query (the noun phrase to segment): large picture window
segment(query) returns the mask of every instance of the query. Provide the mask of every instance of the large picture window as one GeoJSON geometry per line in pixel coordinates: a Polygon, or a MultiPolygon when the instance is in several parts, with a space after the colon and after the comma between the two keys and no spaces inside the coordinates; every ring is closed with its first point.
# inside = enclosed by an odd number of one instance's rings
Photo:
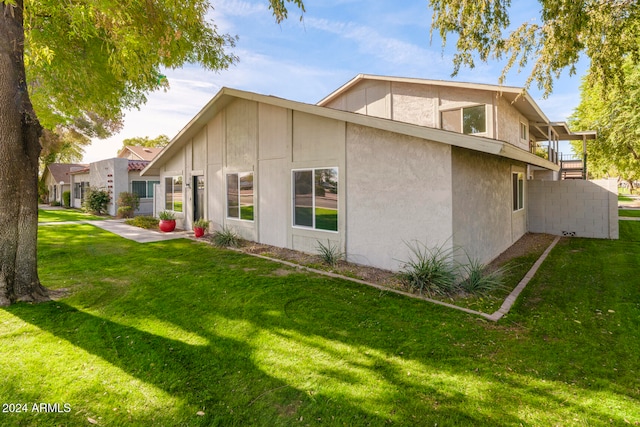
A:
{"type": "Polygon", "coordinates": [[[522,172],[512,173],[513,195],[513,212],[518,211],[524,208],[524,175],[522,172]]]}
{"type": "Polygon", "coordinates": [[[154,184],[159,184],[159,181],[131,181],[131,192],[138,195],[140,199],[149,198],[153,198],[153,192],[154,184]]]}
{"type": "Polygon", "coordinates": [[[174,176],[172,177],[165,177],[165,209],[176,212],[183,212],[183,180],[182,176],[174,176]]]}
{"type": "Polygon", "coordinates": [[[293,170],[293,185],[294,205],[293,222],[294,226],[305,227],[321,230],[338,231],[338,168],[324,168],[320,169],[293,170]]]}
{"type": "Polygon", "coordinates": [[[227,217],[232,218],[249,221],[254,221],[254,176],[253,172],[247,172],[245,173],[237,173],[227,174],[227,217]]]}
{"type": "Polygon", "coordinates": [[[470,107],[462,109],[463,123],[463,133],[468,134],[477,134],[486,132],[486,110],[484,105],[480,105],[478,106],[470,107]]]}
{"type": "Polygon", "coordinates": [[[484,104],[471,107],[467,107],[460,109],[449,110],[441,112],[441,125],[442,129],[466,134],[479,134],[486,133],[487,126],[486,123],[486,109],[484,104]]]}

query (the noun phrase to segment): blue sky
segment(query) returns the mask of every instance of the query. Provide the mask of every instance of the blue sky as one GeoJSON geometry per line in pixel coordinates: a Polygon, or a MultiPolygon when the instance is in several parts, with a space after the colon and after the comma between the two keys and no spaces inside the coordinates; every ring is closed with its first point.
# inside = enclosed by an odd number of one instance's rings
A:
{"type": "MultiPolygon", "coordinates": [[[[475,69],[463,69],[456,78],[451,78],[454,47],[453,42],[443,51],[439,37],[430,38],[431,13],[427,0],[404,0],[393,2],[386,0],[305,0],[306,12],[301,22],[299,10],[291,8],[288,20],[278,25],[268,9],[267,0],[211,0],[215,10],[210,14],[220,32],[240,36],[234,51],[240,61],[225,71],[211,72],[192,65],[175,70],[166,70],[171,89],[150,94],[147,103],[138,110],[127,112],[123,131],[107,140],[95,140],[85,151],[84,161],[89,162],[114,157],[125,138],[166,134],[172,139],[204,105],[224,86],[310,103],[315,103],[360,73],[496,84],[502,68],[502,63],[479,64],[475,69]]],[[[551,120],[562,121],[567,119],[579,102],[579,84],[587,64],[584,60],[578,67],[578,74],[570,77],[565,73],[554,83],[554,91],[546,100],[534,85],[528,91],[551,120]]],[[[524,20],[539,20],[539,4],[533,0],[519,0],[513,8],[512,22],[515,26],[524,20]]],[[[505,83],[509,86],[522,86],[528,74],[511,71],[505,83]]]]}

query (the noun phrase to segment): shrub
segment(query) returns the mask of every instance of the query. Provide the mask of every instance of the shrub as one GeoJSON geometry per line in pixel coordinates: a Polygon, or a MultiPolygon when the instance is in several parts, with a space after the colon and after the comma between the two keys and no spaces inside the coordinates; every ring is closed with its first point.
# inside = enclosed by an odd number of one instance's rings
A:
{"type": "Polygon", "coordinates": [[[135,211],[139,208],[140,200],[139,196],[137,194],[129,192],[121,192],[118,197],[118,201],[117,202],[118,206],[117,215],[120,218],[133,218],[135,211]]]}
{"type": "Polygon", "coordinates": [[[128,219],[124,222],[127,224],[146,229],[150,229],[154,230],[158,228],[159,223],[159,219],[149,216],[138,216],[131,219],[128,219]]]}
{"type": "Polygon", "coordinates": [[[63,206],[66,207],[70,207],[71,205],[71,192],[69,191],[65,191],[62,193],[63,201],[63,206]]]}
{"type": "Polygon", "coordinates": [[[457,269],[453,260],[453,250],[445,249],[443,245],[433,248],[429,248],[418,242],[412,244],[407,244],[411,251],[410,259],[404,263],[400,273],[398,275],[400,280],[410,289],[419,293],[420,295],[425,294],[431,297],[437,295],[450,295],[456,292],[458,287],[456,283],[457,269]]]}
{"type": "Polygon", "coordinates": [[[476,259],[472,259],[468,257],[468,263],[462,266],[462,275],[466,278],[460,283],[460,287],[466,292],[472,294],[486,294],[503,287],[504,285],[504,274],[507,270],[504,268],[499,268],[491,271],[487,270],[487,266],[481,263],[476,259]]]}
{"type": "Polygon", "coordinates": [[[111,199],[111,198],[106,190],[94,188],[90,188],[86,194],[83,203],[83,208],[84,210],[93,214],[102,215],[107,213],[107,206],[111,199]]]}
{"type": "Polygon", "coordinates": [[[161,211],[158,216],[160,220],[173,220],[175,219],[175,215],[173,212],[169,211],[161,211]]]}
{"type": "Polygon", "coordinates": [[[238,247],[240,244],[240,238],[234,230],[224,225],[221,230],[215,231],[212,236],[212,241],[216,246],[221,247],[238,247]]]}
{"type": "Polygon", "coordinates": [[[210,221],[202,218],[198,219],[199,220],[194,221],[193,226],[195,228],[202,228],[206,229],[209,227],[210,221]]]}
{"type": "Polygon", "coordinates": [[[344,258],[344,253],[340,249],[338,244],[334,244],[329,240],[327,240],[327,245],[325,245],[321,242],[317,240],[317,245],[316,247],[321,258],[323,262],[327,264],[332,267],[335,267],[338,262],[344,258]]]}

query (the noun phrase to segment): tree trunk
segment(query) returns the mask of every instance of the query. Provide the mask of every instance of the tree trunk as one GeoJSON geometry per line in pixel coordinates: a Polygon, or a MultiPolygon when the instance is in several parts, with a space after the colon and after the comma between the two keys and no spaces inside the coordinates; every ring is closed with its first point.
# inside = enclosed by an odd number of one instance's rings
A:
{"type": "Polygon", "coordinates": [[[17,0],[15,5],[9,5],[0,0],[0,306],[5,306],[18,301],[28,301],[35,302],[49,299],[47,290],[40,284],[37,272],[37,193],[38,159],[41,148],[39,140],[41,128],[28,96],[24,63],[23,0],[17,0]]]}

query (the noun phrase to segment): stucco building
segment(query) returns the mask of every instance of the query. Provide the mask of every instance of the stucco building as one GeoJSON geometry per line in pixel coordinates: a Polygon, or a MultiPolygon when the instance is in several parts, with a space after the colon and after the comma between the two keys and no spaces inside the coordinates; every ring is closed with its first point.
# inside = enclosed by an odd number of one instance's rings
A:
{"type": "Polygon", "coordinates": [[[487,263],[528,232],[528,181],[533,178],[558,179],[560,168],[557,159],[558,140],[593,136],[571,134],[565,124],[551,122],[522,88],[360,75],[315,105],[223,88],[143,171],[142,175],[159,176],[161,183],[155,202],[155,210],[172,210],[186,229],[199,217],[207,217],[215,227],[229,226],[251,241],[315,253],[318,241],[336,243],[351,262],[395,270],[409,257],[408,243],[417,240],[429,247],[462,248],[471,257],[487,263]],[[545,144],[543,156],[536,155],[542,140],[545,144]]]}

